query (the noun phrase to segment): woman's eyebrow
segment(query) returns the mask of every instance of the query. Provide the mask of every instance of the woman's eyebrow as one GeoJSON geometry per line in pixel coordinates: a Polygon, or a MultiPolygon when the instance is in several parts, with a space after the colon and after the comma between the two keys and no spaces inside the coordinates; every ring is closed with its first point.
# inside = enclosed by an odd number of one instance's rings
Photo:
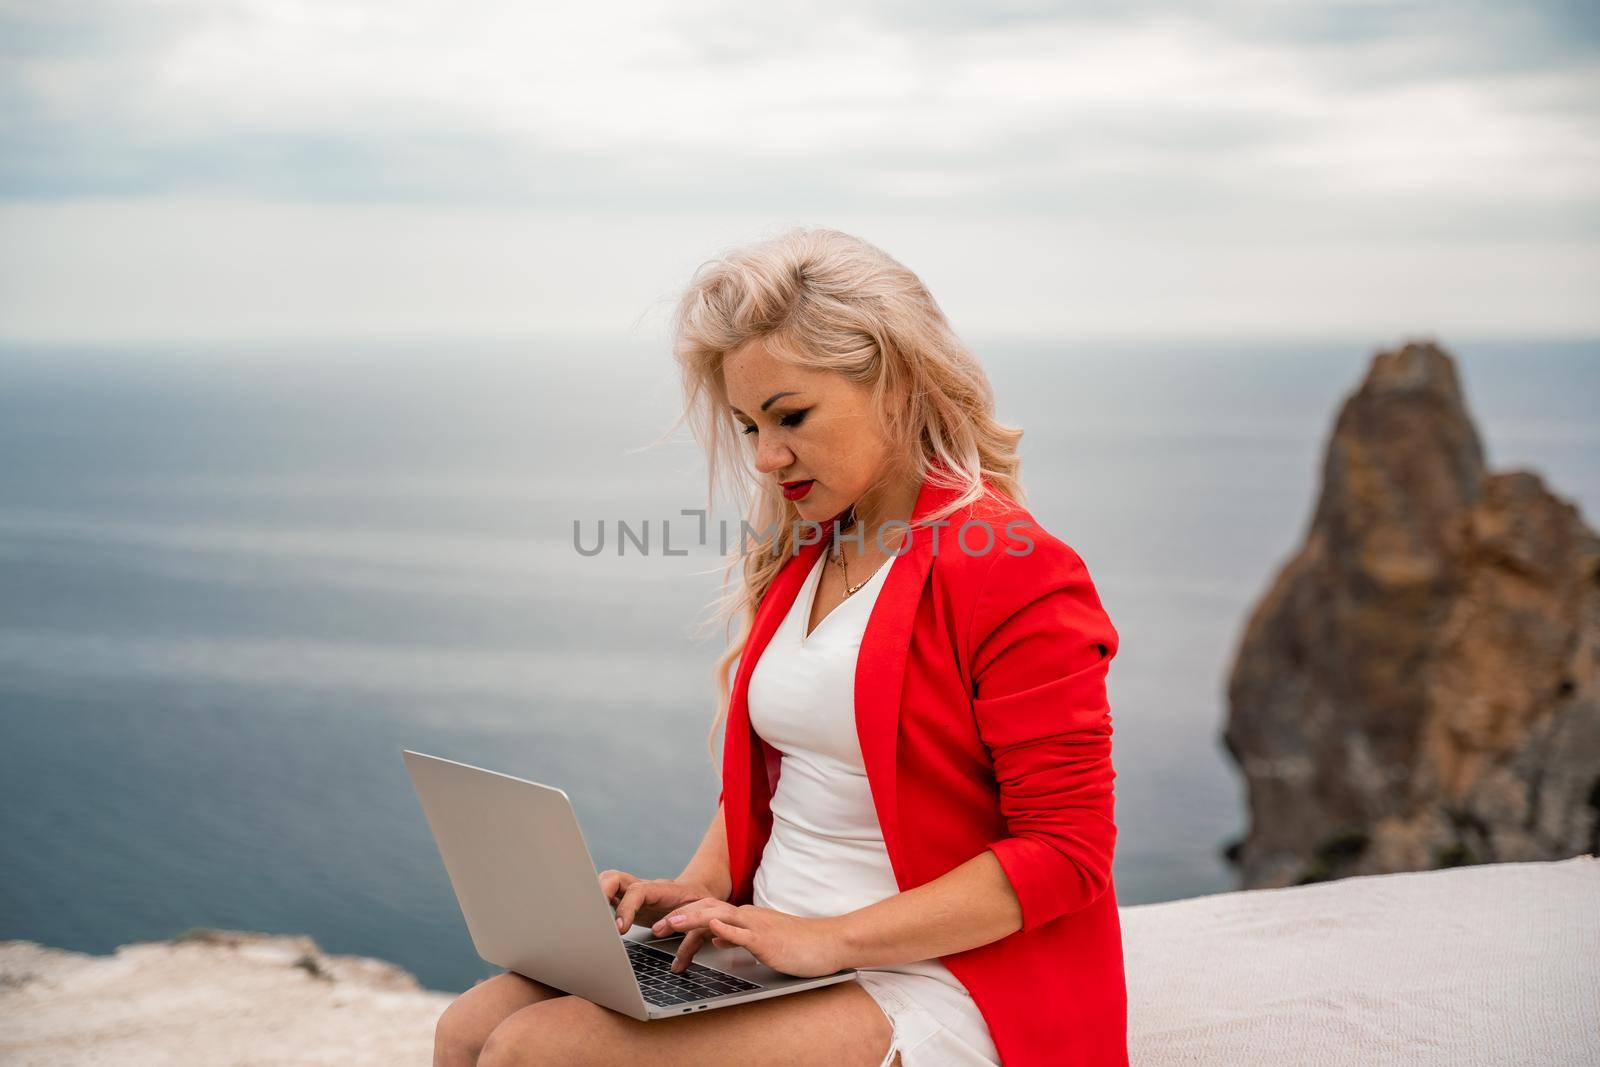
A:
{"type": "MultiPolygon", "coordinates": [[[[794,391],[784,391],[774,394],[761,404],[760,411],[766,411],[771,404],[778,399],[786,396],[799,395],[799,391],[794,391]]],[[[735,413],[742,415],[744,414],[735,407],[733,409],[735,413]]]]}

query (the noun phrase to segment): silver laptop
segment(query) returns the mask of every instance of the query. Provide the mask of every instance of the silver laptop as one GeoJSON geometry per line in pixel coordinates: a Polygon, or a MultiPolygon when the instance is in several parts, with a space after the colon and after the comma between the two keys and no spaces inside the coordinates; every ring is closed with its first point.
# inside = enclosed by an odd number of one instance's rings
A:
{"type": "Polygon", "coordinates": [[[704,943],[682,973],[669,970],[684,934],[656,938],[646,926],[621,935],[568,796],[561,789],[410,750],[402,753],[479,956],[488,962],[640,1020],[660,1019],[811,989],[852,979],[855,969],[804,979],[768,968],[744,948],[704,943]]]}

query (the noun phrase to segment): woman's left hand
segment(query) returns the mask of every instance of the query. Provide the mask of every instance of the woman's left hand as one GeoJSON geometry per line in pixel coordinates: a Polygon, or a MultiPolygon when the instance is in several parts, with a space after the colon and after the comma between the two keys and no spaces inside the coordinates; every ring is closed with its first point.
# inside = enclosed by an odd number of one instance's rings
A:
{"type": "Polygon", "coordinates": [[[707,937],[718,947],[744,947],[764,964],[780,972],[799,977],[823,976],[843,969],[843,947],[837,918],[800,917],[753,905],[738,906],[710,897],[676,908],[651,928],[656,936],[686,933],[672,968],[681,972],[707,937]]]}

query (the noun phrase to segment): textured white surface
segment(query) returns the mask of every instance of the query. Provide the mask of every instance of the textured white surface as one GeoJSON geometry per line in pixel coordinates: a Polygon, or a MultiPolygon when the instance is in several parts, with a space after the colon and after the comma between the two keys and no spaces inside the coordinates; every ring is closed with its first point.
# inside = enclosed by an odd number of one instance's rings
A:
{"type": "Polygon", "coordinates": [[[1582,856],[1561,861],[1495,864],[1356,878],[1278,889],[1233,892],[1121,909],[1130,1000],[1129,1041],[1133,1067],[1179,1064],[1258,1065],[1507,1065],[1600,1065],[1600,858],[1582,856]]]}
{"type": "MultiPolygon", "coordinates": [[[[1292,888],[1227,893],[1122,909],[1130,1000],[1130,1058],[1134,1067],[1169,1065],[1416,1065],[1553,1067],[1600,1064],[1600,860],[1590,856],[1549,863],[1511,863],[1349,879],[1292,888]]],[[[451,996],[419,990],[410,975],[381,961],[323,955],[309,938],[241,934],[213,943],[144,943],[102,957],[46,948],[27,941],[0,942],[0,1064],[422,1065],[430,1063],[433,1025],[451,996]],[[295,963],[306,956],[322,978],[295,963]]]]}

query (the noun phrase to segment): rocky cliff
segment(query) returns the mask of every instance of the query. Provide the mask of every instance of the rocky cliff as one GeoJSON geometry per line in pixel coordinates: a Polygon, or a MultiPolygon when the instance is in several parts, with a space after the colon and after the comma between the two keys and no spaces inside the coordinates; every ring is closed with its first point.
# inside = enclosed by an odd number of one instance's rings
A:
{"type": "Polygon", "coordinates": [[[372,1065],[427,1064],[431,1059],[434,1025],[453,996],[423,989],[409,972],[384,960],[324,954],[310,937],[199,929],[172,940],[124,945],[108,956],[95,956],[22,941],[0,941],[0,1062],[9,1065],[121,1064],[158,1065],[372,1065]]]}
{"type": "Polygon", "coordinates": [[[1323,461],[1321,494],[1303,544],[1283,568],[1248,620],[1228,684],[1229,714],[1223,741],[1247,780],[1250,822],[1247,835],[1228,849],[1246,888],[1494,861],[1556,859],[1600,850],[1600,695],[1595,686],[1600,647],[1600,543],[1572,504],[1553,494],[1531,470],[1489,471],[1450,356],[1433,343],[1411,343],[1374,357],[1365,379],[1339,411],[1323,461]]]}

